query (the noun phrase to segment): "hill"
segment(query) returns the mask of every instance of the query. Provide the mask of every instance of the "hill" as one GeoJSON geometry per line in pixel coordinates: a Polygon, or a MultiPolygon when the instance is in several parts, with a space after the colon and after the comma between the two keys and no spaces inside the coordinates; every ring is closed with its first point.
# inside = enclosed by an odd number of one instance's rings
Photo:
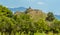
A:
{"type": "Polygon", "coordinates": [[[55,15],[55,16],[59,21],[60,19],[60,15],[55,15]]]}
{"type": "Polygon", "coordinates": [[[45,14],[42,10],[34,9],[33,9],[29,7],[30,8],[27,8],[25,12],[17,12],[14,14],[18,14],[16,15],[23,13],[30,15],[30,18],[34,20],[35,22],[42,18],[43,19],[47,18],[46,17],[46,12],[45,14]]]}
{"type": "MultiPolygon", "coordinates": [[[[23,12],[28,10],[28,15],[29,13],[32,17],[34,13],[34,16],[40,15],[38,16],[43,16],[43,13],[46,15],[43,11],[42,13],[42,10],[35,9],[29,8],[21,7],[17,7],[19,8],[9,8],[10,10],[14,12],[19,11],[20,11],[20,14],[22,10],[23,12]]],[[[55,15],[56,18],[60,20],[60,15],[55,15]]],[[[34,18],[34,17],[33,16],[33,18],[34,18]]]]}
{"type": "Polygon", "coordinates": [[[35,9],[29,8],[25,11],[27,11],[27,15],[28,13],[31,17],[31,19],[35,20],[33,21],[38,21],[40,18],[45,19],[46,15],[42,10],[35,9]]]}
{"type": "Polygon", "coordinates": [[[20,7],[16,8],[9,8],[10,10],[14,12],[19,11],[25,11],[27,9],[24,7],[20,7]]]}

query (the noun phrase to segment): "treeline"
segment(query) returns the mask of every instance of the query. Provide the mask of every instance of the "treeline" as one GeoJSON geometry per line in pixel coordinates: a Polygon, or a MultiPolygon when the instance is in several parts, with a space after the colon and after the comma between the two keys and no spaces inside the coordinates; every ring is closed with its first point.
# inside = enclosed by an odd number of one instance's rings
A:
{"type": "Polygon", "coordinates": [[[44,32],[47,34],[48,32],[59,33],[60,31],[60,21],[55,18],[53,13],[51,12],[48,13],[46,18],[45,19],[41,18],[36,22],[32,21],[34,20],[30,18],[32,17],[26,13],[28,12],[24,12],[19,14],[13,14],[12,11],[5,7],[1,5],[0,6],[0,29],[1,35],[3,35],[4,32],[5,34],[6,35],[8,35],[6,33],[9,33],[9,35],[11,35],[12,31],[14,34],[15,35],[16,35],[16,32],[21,33],[18,35],[21,35],[22,32],[24,32],[24,34],[28,35],[29,31],[30,33],[30,35],[34,35],[34,33],[39,32],[41,33],[44,32]]]}

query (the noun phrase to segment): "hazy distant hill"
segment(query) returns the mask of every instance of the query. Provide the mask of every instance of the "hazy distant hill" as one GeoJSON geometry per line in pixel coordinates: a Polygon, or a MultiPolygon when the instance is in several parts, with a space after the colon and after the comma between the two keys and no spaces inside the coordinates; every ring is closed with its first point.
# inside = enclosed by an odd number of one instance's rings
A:
{"type": "Polygon", "coordinates": [[[55,15],[55,16],[59,21],[60,19],[60,15],[55,15]]]}
{"type": "Polygon", "coordinates": [[[20,7],[16,8],[9,8],[10,10],[14,12],[19,11],[25,11],[27,9],[24,7],[20,7]]]}

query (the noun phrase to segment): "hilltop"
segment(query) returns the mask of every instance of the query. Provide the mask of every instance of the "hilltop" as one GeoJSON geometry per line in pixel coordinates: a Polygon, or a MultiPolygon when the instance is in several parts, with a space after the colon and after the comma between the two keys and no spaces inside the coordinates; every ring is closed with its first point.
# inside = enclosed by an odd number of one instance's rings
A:
{"type": "Polygon", "coordinates": [[[29,8],[27,8],[25,12],[15,12],[15,14],[20,14],[24,13],[30,15],[30,18],[34,20],[35,21],[39,20],[40,18],[45,19],[46,17],[46,13],[45,13],[41,10],[36,9],[32,9],[30,6],[29,8]]]}

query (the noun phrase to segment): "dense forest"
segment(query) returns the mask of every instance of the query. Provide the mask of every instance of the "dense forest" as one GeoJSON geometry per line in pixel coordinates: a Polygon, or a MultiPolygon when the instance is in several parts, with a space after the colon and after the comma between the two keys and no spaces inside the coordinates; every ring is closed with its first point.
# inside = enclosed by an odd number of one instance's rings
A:
{"type": "Polygon", "coordinates": [[[52,34],[54,35],[56,32],[56,34],[60,33],[60,20],[56,19],[53,13],[51,12],[45,13],[41,11],[43,10],[34,9],[33,10],[30,6],[26,11],[22,12],[17,11],[14,13],[6,7],[5,7],[1,5],[0,6],[0,32],[1,34],[0,35],[16,35],[16,33],[19,33],[19,35],[22,35],[23,32],[25,35],[34,35],[34,33],[39,32],[39,33],[43,33],[43,31],[46,35],[47,34],[50,32],[54,33],[52,34]]]}

